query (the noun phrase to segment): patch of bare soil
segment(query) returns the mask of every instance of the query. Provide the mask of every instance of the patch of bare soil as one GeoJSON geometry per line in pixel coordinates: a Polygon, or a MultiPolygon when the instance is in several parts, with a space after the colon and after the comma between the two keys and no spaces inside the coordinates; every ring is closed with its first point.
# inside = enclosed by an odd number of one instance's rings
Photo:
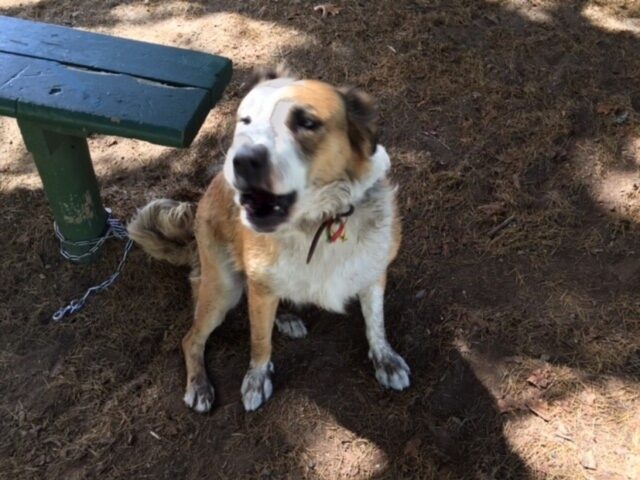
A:
{"type": "Polygon", "coordinates": [[[184,375],[179,343],[191,320],[190,296],[185,271],[150,260],[135,249],[120,282],[64,324],[47,320],[60,305],[113,271],[122,245],[111,244],[98,263],[77,268],[59,259],[50,213],[36,172],[13,120],[0,119],[0,299],[0,477],[10,479],[55,478],[400,479],[640,479],[640,229],[640,84],[640,5],[637,1],[417,0],[333,2],[335,7],[315,10],[310,2],[14,0],[0,0],[0,13],[217,53],[234,59],[235,78],[191,149],[180,151],[117,138],[92,138],[90,143],[106,206],[125,219],[152,197],[197,198],[223,159],[233,124],[233,115],[252,67],[284,60],[300,75],[362,86],[379,100],[383,141],[393,157],[393,179],[398,183],[405,238],[388,283],[387,321],[392,343],[413,368],[413,386],[401,394],[381,391],[372,374],[360,314],[355,304],[344,317],[306,308],[310,336],[299,342],[275,336],[276,396],[256,413],[244,414],[238,390],[249,358],[246,310],[234,311],[208,343],[208,366],[218,392],[216,409],[208,416],[189,412],[181,402],[184,375]]]}

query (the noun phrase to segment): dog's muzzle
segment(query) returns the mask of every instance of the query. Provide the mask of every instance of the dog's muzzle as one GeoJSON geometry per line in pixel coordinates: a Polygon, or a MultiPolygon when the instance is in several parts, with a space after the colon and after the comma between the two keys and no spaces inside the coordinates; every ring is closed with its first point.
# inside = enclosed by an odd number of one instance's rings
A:
{"type": "Polygon", "coordinates": [[[279,225],[287,220],[292,206],[296,200],[296,192],[280,195],[272,193],[271,174],[271,168],[268,149],[261,145],[242,146],[234,157],[233,164],[235,181],[234,186],[240,192],[239,200],[246,213],[246,218],[253,229],[264,233],[273,232],[279,225]]]}
{"type": "Polygon", "coordinates": [[[256,189],[271,190],[269,153],[266,147],[262,145],[244,145],[238,150],[233,159],[233,167],[236,187],[241,191],[256,189]]]}

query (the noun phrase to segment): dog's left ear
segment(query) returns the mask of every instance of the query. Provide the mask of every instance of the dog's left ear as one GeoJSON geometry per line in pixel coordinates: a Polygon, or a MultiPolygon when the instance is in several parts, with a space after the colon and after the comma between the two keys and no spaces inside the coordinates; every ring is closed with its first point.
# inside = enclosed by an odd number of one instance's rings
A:
{"type": "Polygon", "coordinates": [[[265,67],[259,67],[254,70],[248,83],[249,88],[253,88],[257,84],[262,82],[279,78],[294,78],[294,76],[288,67],[283,62],[275,66],[265,67]]]}
{"type": "Polygon", "coordinates": [[[378,130],[377,121],[378,117],[376,105],[372,97],[358,88],[350,87],[344,87],[339,89],[339,91],[344,99],[348,124],[348,134],[352,147],[360,154],[367,158],[375,153],[377,142],[377,136],[378,130]]]}

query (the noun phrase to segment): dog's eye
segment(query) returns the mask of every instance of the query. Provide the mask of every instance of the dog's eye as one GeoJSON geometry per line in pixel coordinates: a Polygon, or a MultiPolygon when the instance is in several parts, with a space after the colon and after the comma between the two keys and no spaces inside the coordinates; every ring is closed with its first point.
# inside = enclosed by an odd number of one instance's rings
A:
{"type": "Polygon", "coordinates": [[[302,108],[294,108],[288,120],[288,125],[292,132],[296,133],[309,132],[316,132],[323,125],[321,121],[313,116],[311,113],[302,108]]]}
{"type": "Polygon", "coordinates": [[[320,125],[319,121],[306,115],[298,115],[298,119],[297,117],[296,122],[297,126],[306,130],[317,130],[320,125]]]}
{"type": "Polygon", "coordinates": [[[298,121],[298,126],[304,128],[302,129],[311,130],[315,130],[320,126],[320,122],[314,119],[307,117],[301,117],[298,121]]]}
{"type": "Polygon", "coordinates": [[[239,118],[241,119],[238,120],[245,125],[249,125],[251,122],[251,118],[247,116],[239,118]]]}

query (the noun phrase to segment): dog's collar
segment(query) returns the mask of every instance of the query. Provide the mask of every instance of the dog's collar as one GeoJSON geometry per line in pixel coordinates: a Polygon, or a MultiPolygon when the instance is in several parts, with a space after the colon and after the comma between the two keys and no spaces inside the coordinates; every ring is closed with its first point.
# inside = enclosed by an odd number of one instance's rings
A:
{"type": "Polygon", "coordinates": [[[307,256],[306,263],[309,264],[311,260],[316,248],[321,235],[325,229],[327,232],[327,241],[332,244],[340,238],[345,239],[346,218],[352,215],[355,209],[351,204],[346,212],[337,214],[333,217],[321,223],[312,240],[307,256]],[[337,228],[333,233],[330,229],[337,223],[337,228]]]}

